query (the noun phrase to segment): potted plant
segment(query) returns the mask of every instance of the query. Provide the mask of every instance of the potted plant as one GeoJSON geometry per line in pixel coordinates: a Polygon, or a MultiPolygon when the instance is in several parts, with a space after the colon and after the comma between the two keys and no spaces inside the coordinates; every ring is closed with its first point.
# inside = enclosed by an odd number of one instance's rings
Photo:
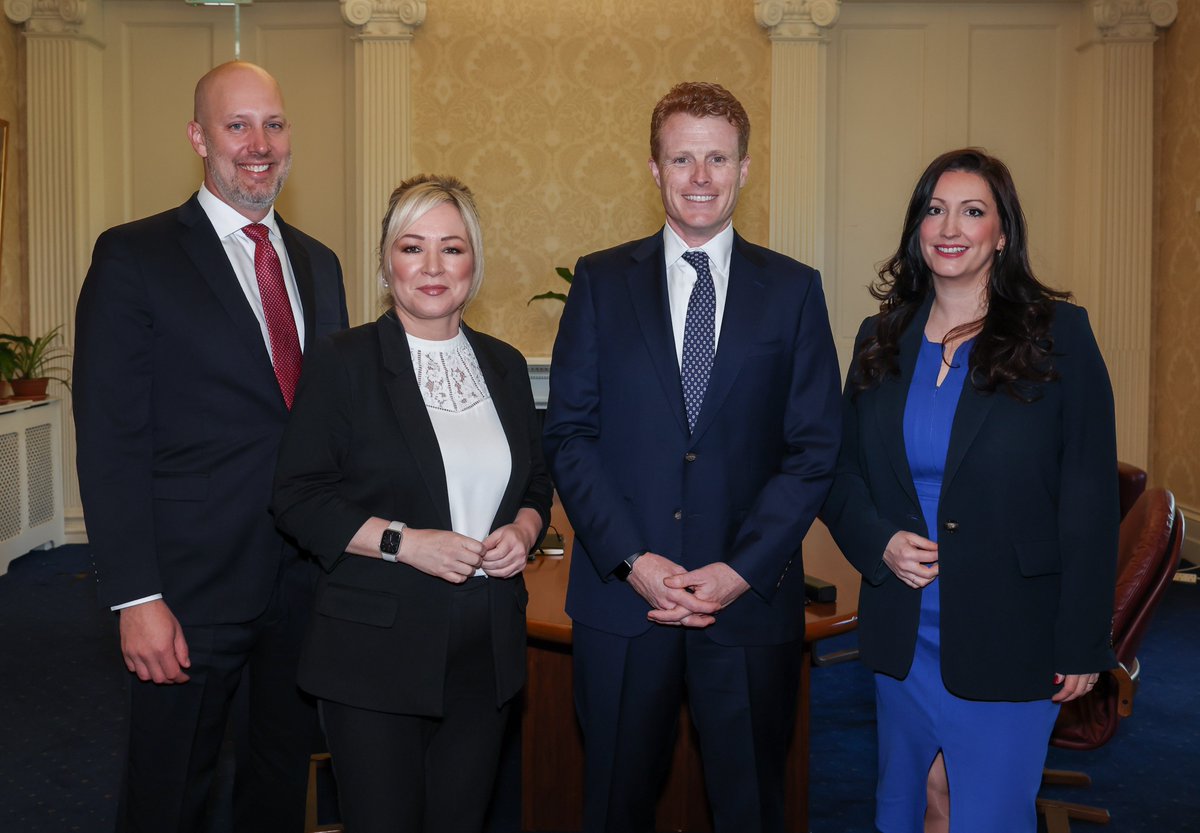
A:
{"type": "Polygon", "coordinates": [[[69,388],[69,370],[56,364],[71,355],[68,350],[54,343],[61,337],[62,326],[58,325],[40,337],[34,338],[24,335],[0,334],[0,342],[7,350],[7,359],[0,355],[0,369],[12,388],[14,396],[21,398],[41,398],[45,396],[50,379],[60,381],[69,388]]]}
{"type": "MultiPolygon", "coordinates": [[[[530,298],[526,305],[539,300],[556,300],[565,304],[566,298],[566,294],[560,292],[549,291],[536,295],[530,298]]],[[[555,271],[557,275],[570,285],[573,281],[573,274],[569,268],[563,267],[556,267],[555,271]]]]}

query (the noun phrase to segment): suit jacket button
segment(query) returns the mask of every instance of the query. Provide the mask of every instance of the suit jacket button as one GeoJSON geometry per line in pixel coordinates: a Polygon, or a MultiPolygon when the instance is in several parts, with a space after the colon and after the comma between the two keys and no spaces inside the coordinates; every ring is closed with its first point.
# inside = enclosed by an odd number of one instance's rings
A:
{"type": "Polygon", "coordinates": [[[686,462],[694,462],[697,458],[696,452],[688,452],[684,458],[686,462]]]}
{"type": "Polygon", "coordinates": [[[946,521],[943,526],[944,531],[951,533],[955,533],[960,525],[954,521],[946,521]]]}
{"type": "Polygon", "coordinates": [[[675,510],[673,516],[675,520],[681,520],[683,515],[682,510],[675,510]]]}

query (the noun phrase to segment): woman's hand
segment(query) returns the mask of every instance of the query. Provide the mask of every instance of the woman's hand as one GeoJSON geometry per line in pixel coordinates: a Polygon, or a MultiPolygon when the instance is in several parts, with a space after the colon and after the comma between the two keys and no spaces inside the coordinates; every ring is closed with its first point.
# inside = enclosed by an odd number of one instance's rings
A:
{"type": "Polygon", "coordinates": [[[482,563],[485,549],[483,543],[451,531],[426,529],[414,529],[409,527],[404,530],[401,546],[397,556],[398,560],[430,575],[458,584],[465,582],[482,563]]]}
{"type": "Polygon", "coordinates": [[[1098,677],[1097,673],[1081,674],[1055,675],[1055,684],[1061,683],[1062,687],[1051,699],[1055,703],[1063,703],[1077,699],[1091,692],[1097,681],[1098,677]]]}
{"type": "Polygon", "coordinates": [[[937,543],[910,532],[900,530],[889,541],[883,555],[883,561],[902,582],[915,589],[923,588],[938,576],[938,564],[937,543]]]}
{"type": "Polygon", "coordinates": [[[541,518],[535,510],[522,508],[513,523],[502,526],[493,531],[482,543],[484,550],[482,566],[487,575],[494,578],[509,578],[523,571],[528,562],[528,556],[534,545],[541,530],[541,518]]]}

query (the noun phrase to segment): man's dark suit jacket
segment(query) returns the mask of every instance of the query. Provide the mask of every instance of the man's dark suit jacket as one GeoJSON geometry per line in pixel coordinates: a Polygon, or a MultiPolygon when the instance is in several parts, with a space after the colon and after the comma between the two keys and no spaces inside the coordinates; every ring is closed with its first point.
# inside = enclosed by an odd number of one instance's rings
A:
{"type": "MultiPolygon", "coordinates": [[[[452,584],[410,566],[344,553],[344,548],[370,516],[399,520],[417,529],[452,529],[445,470],[434,429],[416,379],[404,330],[392,311],[373,322],[320,341],[306,360],[291,419],[280,452],[273,507],[280,526],[319,558],[326,571],[318,586],[316,608],[301,660],[300,684],[309,693],[352,706],[384,712],[441,715],[452,584]]],[[[543,459],[526,362],[512,346],[465,327],[512,452],[512,471],[491,528],[512,522],[522,507],[534,508],[547,524],[552,490],[543,459]]],[[[489,580],[498,705],[510,699],[524,683],[526,590],[521,576],[489,580]]]]}
{"type": "Polygon", "coordinates": [[[554,350],[545,442],[555,482],[576,534],[566,610],[576,622],[620,636],[635,636],[649,629],[647,602],[611,574],[618,564],[637,551],[651,550],[690,569],[725,561],[752,586],[705,630],[715,642],[728,645],[779,644],[804,636],[804,577],[800,545],[828,490],[838,449],[840,418],[837,363],[818,273],[808,267],[735,236],[722,327],[707,392],[693,434],[688,430],[669,308],[662,232],[654,236],[585,257],[578,263],[554,350]]]}
{"type": "MultiPolygon", "coordinates": [[[[283,561],[299,556],[276,529],[268,509],[276,454],[288,414],[260,328],[211,223],[195,196],[177,209],[106,231],[98,240],[78,304],[73,392],[80,486],[102,603],[111,606],[160,592],[176,617],[185,625],[248,622],[265,609],[283,561]]],[[[319,336],[348,326],[339,262],[330,249],[279,220],[279,225],[304,308],[306,347],[319,336]]]]}
{"type": "MultiPolygon", "coordinates": [[[[1060,378],[1042,386],[1039,400],[1023,404],[1002,391],[981,394],[969,381],[963,387],[952,428],[939,507],[939,564],[942,673],[947,689],[963,698],[987,700],[1048,699],[1056,690],[1054,673],[1096,673],[1116,664],[1109,644],[1119,519],[1113,396],[1105,367],[1083,308],[1058,302],[1052,327],[1054,367],[1060,378]]],[[[881,559],[890,537],[901,529],[927,536],[904,446],[903,417],[916,359],[932,301],[931,295],[900,339],[899,376],[888,376],[878,387],[856,394],[846,384],[844,437],[835,483],[822,514],[842,552],[862,574],[858,636],[862,660],[873,669],[903,679],[911,666],[919,619],[920,593],[901,582],[881,559]]],[[[875,330],[875,317],[863,321],[856,344],[875,330]]]]}

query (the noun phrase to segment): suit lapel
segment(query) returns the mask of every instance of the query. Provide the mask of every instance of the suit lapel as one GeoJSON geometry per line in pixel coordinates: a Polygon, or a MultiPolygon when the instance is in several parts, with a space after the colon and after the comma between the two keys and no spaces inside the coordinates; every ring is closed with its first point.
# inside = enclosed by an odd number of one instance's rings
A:
{"type": "Polygon", "coordinates": [[[878,428],[896,477],[915,506],[920,506],[914,485],[904,440],[904,414],[925,327],[932,304],[932,292],[900,337],[898,363],[900,375],[887,377],[879,386],[876,398],[876,416],[878,428]]]}
{"type": "MultiPolygon", "coordinates": [[[[220,240],[195,196],[194,197],[179,208],[178,216],[182,225],[180,243],[198,272],[229,317],[234,331],[252,358],[252,366],[278,390],[278,385],[259,323],[248,303],[220,240]]],[[[284,404],[280,393],[280,406],[284,404]]]]}
{"type": "Polygon", "coordinates": [[[408,446],[432,501],[439,513],[443,530],[452,528],[445,470],[438,441],[418,386],[405,333],[393,313],[389,312],[380,317],[377,322],[382,364],[387,374],[385,389],[400,428],[400,436],[408,446]]]}
{"type": "Polygon", "coordinates": [[[316,337],[315,302],[315,283],[308,251],[300,242],[293,229],[284,222],[277,212],[276,220],[292,269],[297,286],[302,307],[305,333],[305,350],[316,337]]]}
{"type": "Polygon", "coordinates": [[[741,237],[735,233],[731,255],[729,280],[717,348],[709,381],[693,435],[693,441],[698,440],[712,423],[738,376],[756,332],[766,287],[766,277],[763,273],[764,264],[744,243],[741,237]]]}
{"type": "MultiPolygon", "coordinates": [[[[942,494],[944,495],[958,471],[967,451],[977,435],[985,419],[995,403],[998,396],[1005,395],[1000,390],[989,393],[976,390],[969,374],[964,381],[952,426],[945,467],[942,482],[942,494]]],[[[966,357],[956,357],[956,361],[966,360],[966,357]]]]}
{"type": "Polygon", "coordinates": [[[632,254],[633,262],[625,277],[633,308],[653,366],[669,406],[685,435],[688,430],[668,299],[662,235],[661,231],[636,246],[632,254]]]}
{"type": "Polygon", "coordinates": [[[464,325],[464,331],[474,351],[484,377],[484,380],[506,437],[512,460],[509,480],[492,522],[491,529],[511,520],[511,512],[506,512],[506,508],[515,505],[518,497],[515,493],[526,480],[525,462],[529,457],[527,445],[527,425],[521,417],[521,404],[514,393],[512,383],[507,379],[508,373],[489,347],[475,331],[464,325]],[[509,520],[502,520],[502,514],[510,514],[509,520]]]}

